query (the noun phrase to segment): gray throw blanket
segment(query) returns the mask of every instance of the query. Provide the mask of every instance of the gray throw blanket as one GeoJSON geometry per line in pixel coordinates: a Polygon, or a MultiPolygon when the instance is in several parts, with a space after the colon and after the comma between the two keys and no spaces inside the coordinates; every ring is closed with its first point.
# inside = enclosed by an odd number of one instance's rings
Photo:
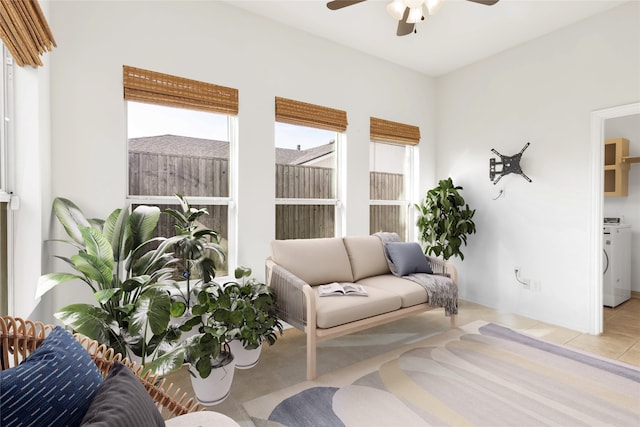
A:
{"type": "MultiPolygon", "coordinates": [[[[434,274],[418,273],[414,273],[407,276],[401,276],[404,278],[412,281],[422,286],[426,291],[428,295],[428,304],[432,307],[443,307],[447,316],[458,314],[457,298],[458,294],[457,285],[448,277],[434,274]]],[[[400,242],[399,234],[386,232],[379,232],[374,235],[381,239],[382,243],[391,242],[400,242]]],[[[385,247],[384,251],[391,273],[399,277],[397,270],[390,259],[385,247]]]]}

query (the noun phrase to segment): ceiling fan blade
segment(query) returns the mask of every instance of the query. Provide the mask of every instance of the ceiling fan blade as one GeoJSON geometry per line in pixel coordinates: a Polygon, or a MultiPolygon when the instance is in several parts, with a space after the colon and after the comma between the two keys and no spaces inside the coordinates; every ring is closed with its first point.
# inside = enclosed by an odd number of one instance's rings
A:
{"type": "Polygon", "coordinates": [[[398,22],[397,33],[396,31],[397,36],[404,36],[413,33],[415,26],[415,24],[407,22],[408,17],[410,10],[408,6],[404,12],[402,19],[398,22]]]}
{"type": "Polygon", "coordinates": [[[327,3],[327,7],[331,10],[337,10],[359,3],[366,1],[367,0],[334,0],[327,3]]]}
{"type": "Polygon", "coordinates": [[[476,3],[482,4],[484,5],[491,6],[497,3],[500,0],[467,0],[476,3]]]}

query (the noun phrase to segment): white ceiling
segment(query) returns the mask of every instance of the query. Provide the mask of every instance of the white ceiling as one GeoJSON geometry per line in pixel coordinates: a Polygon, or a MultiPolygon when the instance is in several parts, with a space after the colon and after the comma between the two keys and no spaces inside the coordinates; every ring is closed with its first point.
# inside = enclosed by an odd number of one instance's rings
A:
{"type": "Polygon", "coordinates": [[[232,5],[324,38],[431,76],[439,76],[505,50],[626,2],[625,1],[603,0],[502,0],[491,7],[462,0],[447,0],[439,12],[416,26],[418,33],[400,37],[395,36],[397,24],[387,13],[385,7],[392,0],[370,0],[336,11],[330,11],[323,0],[237,0],[226,2],[232,5]]]}

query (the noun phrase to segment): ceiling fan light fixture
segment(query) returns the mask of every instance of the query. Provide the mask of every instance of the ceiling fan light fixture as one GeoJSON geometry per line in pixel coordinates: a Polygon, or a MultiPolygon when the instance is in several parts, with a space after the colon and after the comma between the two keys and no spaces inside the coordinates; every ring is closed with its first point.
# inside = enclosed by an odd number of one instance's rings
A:
{"type": "Polygon", "coordinates": [[[423,19],[423,9],[421,4],[419,7],[411,7],[406,22],[410,24],[420,23],[423,19]]]}
{"type": "Polygon", "coordinates": [[[425,4],[429,15],[433,15],[438,12],[438,11],[442,6],[444,2],[444,0],[425,0],[425,4]]]}
{"type": "Polygon", "coordinates": [[[388,14],[396,20],[400,21],[403,17],[404,12],[406,7],[404,0],[394,0],[386,6],[386,11],[387,9],[388,14]]]}
{"type": "Polygon", "coordinates": [[[406,7],[413,8],[418,8],[422,6],[424,4],[425,0],[404,0],[406,7]]]}

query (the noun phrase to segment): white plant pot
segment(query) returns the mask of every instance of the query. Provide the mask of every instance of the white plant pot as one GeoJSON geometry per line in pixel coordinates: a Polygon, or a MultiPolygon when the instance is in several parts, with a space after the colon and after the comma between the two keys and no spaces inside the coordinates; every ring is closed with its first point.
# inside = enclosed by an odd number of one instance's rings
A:
{"type": "Polygon", "coordinates": [[[255,366],[258,363],[261,352],[262,345],[257,348],[249,350],[245,349],[240,340],[231,340],[229,344],[230,349],[234,357],[235,365],[237,369],[248,369],[255,366]]]}
{"type": "Polygon", "coordinates": [[[203,379],[198,376],[191,376],[191,382],[197,401],[204,405],[209,406],[218,404],[222,402],[229,396],[235,368],[235,359],[229,363],[222,367],[212,369],[211,373],[208,377],[203,379]]]}

